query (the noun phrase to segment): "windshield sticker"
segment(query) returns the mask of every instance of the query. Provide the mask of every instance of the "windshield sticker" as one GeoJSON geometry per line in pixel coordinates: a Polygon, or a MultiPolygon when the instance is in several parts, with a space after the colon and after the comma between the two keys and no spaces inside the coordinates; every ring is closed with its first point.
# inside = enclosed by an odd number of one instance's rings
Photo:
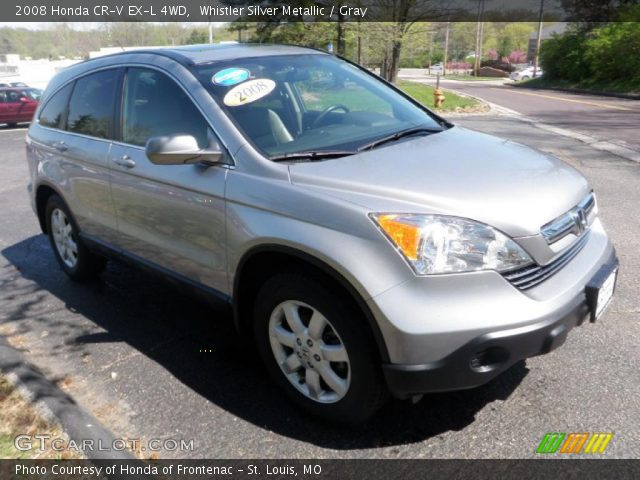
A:
{"type": "Polygon", "coordinates": [[[225,95],[223,100],[225,105],[232,107],[244,105],[260,99],[272,92],[277,84],[274,81],[269,79],[254,79],[241,84],[234,87],[225,95]]]}
{"type": "Polygon", "coordinates": [[[212,78],[212,83],[223,86],[230,86],[235,85],[244,81],[248,79],[251,73],[247,70],[242,68],[227,68],[216,73],[212,78]]]}

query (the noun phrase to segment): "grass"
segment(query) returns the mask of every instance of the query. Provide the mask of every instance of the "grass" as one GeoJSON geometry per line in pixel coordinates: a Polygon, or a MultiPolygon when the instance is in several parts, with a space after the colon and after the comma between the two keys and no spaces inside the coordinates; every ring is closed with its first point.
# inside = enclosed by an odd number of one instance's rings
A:
{"type": "MultiPolygon", "coordinates": [[[[321,111],[332,105],[343,104],[348,107],[350,111],[370,111],[392,115],[391,106],[383,100],[359,87],[352,86],[333,90],[325,89],[319,94],[311,90],[303,92],[302,97],[308,109],[321,111]]],[[[479,111],[483,109],[483,104],[472,98],[458,95],[448,90],[443,89],[446,99],[440,111],[446,112],[459,111],[479,111]]],[[[396,85],[402,90],[429,108],[434,108],[434,87],[420,83],[410,81],[400,80],[396,85]]]]}
{"type": "Polygon", "coordinates": [[[55,451],[48,448],[42,451],[38,449],[38,441],[34,439],[34,448],[27,451],[17,450],[14,446],[15,437],[22,434],[29,435],[50,435],[50,438],[60,438],[64,435],[60,428],[48,421],[29,403],[15,390],[5,377],[0,376],[0,459],[62,459],[81,458],[73,451],[55,451]]]}
{"type": "Polygon", "coordinates": [[[600,93],[620,93],[640,95],[640,78],[633,78],[621,80],[599,81],[587,80],[583,80],[579,82],[573,82],[561,80],[554,80],[543,77],[532,79],[514,84],[519,87],[526,88],[558,88],[580,90],[587,91],[595,94],[600,93]]]}
{"type": "MultiPolygon", "coordinates": [[[[440,111],[448,112],[455,111],[474,111],[482,109],[482,104],[474,98],[458,95],[451,91],[442,89],[446,98],[440,111]]],[[[433,94],[435,89],[433,86],[427,85],[421,83],[406,81],[398,81],[397,86],[416,100],[428,107],[433,109],[434,103],[434,98],[433,94]]]]}

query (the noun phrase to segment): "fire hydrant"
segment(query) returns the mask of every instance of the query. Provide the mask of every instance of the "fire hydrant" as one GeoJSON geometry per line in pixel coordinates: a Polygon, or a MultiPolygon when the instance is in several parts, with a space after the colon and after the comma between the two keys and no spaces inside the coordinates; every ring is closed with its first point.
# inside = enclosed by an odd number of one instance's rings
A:
{"type": "Polygon", "coordinates": [[[445,96],[442,92],[439,87],[440,79],[440,74],[437,74],[436,85],[436,87],[434,91],[434,107],[439,109],[442,105],[446,98],[445,96]]]}
{"type": "Polygon", "coordinates": [[[436,88],[434,92],[434,104],[435,108],[440,108],[445,100],[446,98],[445,96],[439,88],[436,88]]]}

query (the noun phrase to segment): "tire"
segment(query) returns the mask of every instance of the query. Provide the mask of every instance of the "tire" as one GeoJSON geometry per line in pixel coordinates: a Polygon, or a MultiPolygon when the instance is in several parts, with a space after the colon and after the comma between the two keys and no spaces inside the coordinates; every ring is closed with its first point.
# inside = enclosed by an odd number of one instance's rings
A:
{"type": "Polygon", "coordinates": [[[106,259],[91,252],[82,242],[79,236],[79,230],[68,207],[60,197],[54,194],[49,197],[45,211],[46,225],[50,243],[56,259],[65,273],[72,279],[76,281],[85,281],[93,279],[105,269],[106,259]]]}
{"type": "Polygon", "coordinates": [[[528,76],[523,76],[521,79],[521,81],[526,81],[530,79],[530,77],[528,76]]]}
{"type": "Polygon", "coordinates": [[[276,382],[299,408],[317,417],[340,423],[351,424],[361,423],[371,417],[387,400],[388,394],[381,372],[381,364],[373,338],[369,331],[362,314],[348,297],[323,277],[297,272],[279,274],[266,281],[258,293],[254,307],[254,333],[259,353],[269,372],[276,382]],[[301,323],[288,321],[294,310],[301,323]],[[316,331],[313,327],[321,324],[326,326],[316,331]]]}

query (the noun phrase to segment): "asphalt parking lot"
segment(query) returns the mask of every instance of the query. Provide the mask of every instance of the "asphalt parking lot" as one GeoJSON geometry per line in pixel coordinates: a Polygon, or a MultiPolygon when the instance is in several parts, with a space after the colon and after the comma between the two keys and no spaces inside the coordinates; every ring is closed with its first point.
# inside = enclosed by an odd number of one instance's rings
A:
{"type": "Polygon", "coordinates": [[[174,286],[130,268],[112,262],[100,281],[87,286],[72,283],[57,266],[46,238],[41,235],[26,192],[28,174],[23,154],[24,129],[0,130],[0,333],[119,437],[194,440],[193,451],[162,451],[161,458],[531,458],[545,432],[615,432],[605,456],[635,458],[640,450],[640,266],[640,165],[592,148],[573,139],[554,135],[511,117],[491,116],[458,118],[456,123],[519,141],[555,155],[579,169],[589,179],[598,195],[601,216],[617,249],[622,265],[615,301],[600,322],[573,330],[564,346],[549,355],[524,361],[490,384],[474,390],[427,396],[417,404],[393,401],[370,422],[359,428],[343,428],[327,425],[299,414],[270,382],[247,342],[234,334],[227,309],[187,296],[174,286]]]}

